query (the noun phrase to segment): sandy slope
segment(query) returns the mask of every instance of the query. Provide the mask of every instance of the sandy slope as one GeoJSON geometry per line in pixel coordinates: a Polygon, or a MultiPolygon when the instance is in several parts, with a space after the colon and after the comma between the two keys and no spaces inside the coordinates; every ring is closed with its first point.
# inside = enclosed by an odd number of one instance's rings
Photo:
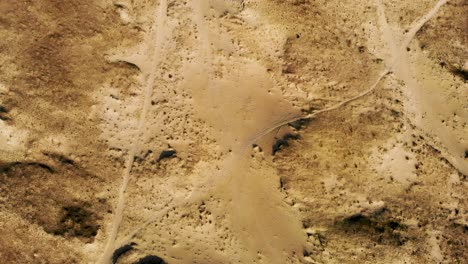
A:
{"type": "Polygon", "coordinates": [[[459,263],[468,258],[464,249],[467,243],[468,97],[466,79],[468,30],[466,21],[468,6],[463,0],[426,0],[415,3],[397,0],[349,1],[270,0],[142,1],[5,1],[0,2],[0,207],[0,229],[4,238],[0,243],[0,258],[7,263],[158,263],[159,258],[168,263],[459,263]]]}

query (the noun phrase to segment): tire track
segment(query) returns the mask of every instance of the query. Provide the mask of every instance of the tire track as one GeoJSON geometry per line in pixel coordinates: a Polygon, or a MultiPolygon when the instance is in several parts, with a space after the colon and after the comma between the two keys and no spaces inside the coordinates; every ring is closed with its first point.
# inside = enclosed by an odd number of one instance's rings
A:
{"type": "MultiPolygon", "coordinates": [[[[433,8],[425,15],[415,22],[408,32],[398,50],[397,46],[394,42],[384,14],[384,10],[380,0],[375,0],[378,8],[379,22],[383,24],[383,34],[390,48],[393,59],[389,65],[384,69],[373,84],[365,91],[355,96],[345,100],[332,106],[307,115],[299,116],[274,124],[260,132],[250,140],[250,145],[256,142],[263,137],[276,129],[298,120],[305,119],[310,119],[320,114],[332,111],[337,109],[361,98],[373,92],[386,75],[393,73],[393,70],[400,60],[406,49],[419,30],[429,21],[433,18],[441,7],[449,1],[447,0],[439,0],[433,8]]],[[[414,80],[410,81],[414,83],[414,80]]]]}
{"type": "MultiPolygon", "coordinates": [[[[431,127],[430,117],[436,115],[448,114],[441,110],[433,110],[438,108],[424,106],[424,102],[423,98],[427,99],[431,97],[425,97],[427,92],[422,86],[419,79],[412,75],[414,67],[407,53],[406,49],[419,30],[431,19],[435,16],[440,8],[449,1],[447,0],[439,0],[433,8],[425,15],[418,20],[414,22],[403,41],[400,50],[395,48],[397,45],[393,37],[393,33],[387,22],[384,6],[380,0],[375,1],[379,14],[379,20],[381,29],[385,40],[390,51],[392,63],[396,78],[404,81],[408,93],[416,95],[413,99],[416,104],[421,104],[421,106],[409,108],[411,113],[419,113],[423,111],[426,115],[427,120],[422,120],[416,121],[421,130],[436,137],[447,151],[442,151],[442,155],[458,170],[462,173],[466,174],[468,168],[461,155],[456,155],[462,151],[453,146],[457,144],[453,142],[454,132],[439,126],[435,127],[431,127]],[[419,99],[414,99],[419,97],[419,99]]],[[[445,103],[440,98],[438,103],[445,103]]]]}
{"type": "MultiPolygon", "coordinates": [[[[292,122],[304,119],[310,119],[327,112],[333,111],[372,93],[378,86],[383,79],[389,74],[393,72],[393,69],[399,61],[401,52],[404,52],[416,34],[437,12],[448,0],[441,0],[425,15],[416,22],[411,28],[398,49],[392,38],[388,26],[383,34],[387,40],[392,40],[387,44],[391,47],[393,59],[378,76],[376,80],[371,84],[369,88],[355,96],[340,102],[330,107],[305,115],[297,116],[275,123],[268,127],[263,129],[258,133],[253,136],[239,149],[238,158],[233,161],[236,165],[248,151],[250,146],[266,135],[292,122]]],[[[190,196],[176,200],[172,200],[168,204],[159,211],[154,213],[145,223],[137,227],[118,243],[120,245],[127,243],[149,225],[164,215],[170,210],[174,208],[178,208],[188,206],[196,203],[200,201],[203,195],[197,194],[201,190],[194,190],[190,196]]],[[[206,36],[206,28],[204,28],[202,17],[195,13],[197,26],[201,29],[201,35],[206,36]]],[[[385,13],[381,5],[378,9],[379,19],[380,23],[386,23],[386,18],[381,15],[385,13]]],[[[201,47],[201,53],[205,55],[209,55],[209,47],[201,47]]],[[[194,6],[194,11],[199,12],[202,11],[200,7],[194,6]]],[[[206,44],[206,40],[201,37],[202,44],[206,44]]],[[[226,166],[232,165],[232,163],[227,163],[226,166]]],[[[378,6],[380,1],[376,0],[378,6]]],[[[205,62],[205,66],[210,64],[205,62]]]]}
{"type": "MultiPolygon", "coordinates": [[[[388,74],[392,73],[392,70],[398,61],[398,55],[380,74],[375,81],[369,88],[357,95],[348,99],[342,101],[332,106],[310,114],[293,117],[292,118],[281,121],[261,130],[261,131],[252,137],[241,149],[241,156],[244,156],[247,152],[250,146],[266,135],[281,127],[298,120],[305,119],[310,119],[324,113],[336,110],[373,92],[377,88],[380,83],[388,74]]],[[[173,204],[154,214],[142,225],[136,228],[125,238],[118,244],[123,244],[127,243],[147,226],[158,219],[159,217],[163,215],[171,208],[185,206],[198,202],[201,199],[191,199],[188,197],[183,199],[173,200],[173,204]]],[[[399,50],[404,51],[416,34],[437,12],[448,0],[439,0],[436,4],[429,12],[417,21],[411,29],[410,29],[399,50]]],[[[379,16],[383,10],[378,7],[379,20],[386,22],[386,18],[379,16]]],[[[390,44],[396,47],[395,43],[391,42],[390,44]]]]}
{"type": "Polygon", "coordinates": [[[148,46],[146,50],[148,60],[143,62],[150,67],[141,67],[144,78],[145,85],[143,90],[142,97],[143,104],[142,105],[137,134],[134,138],[129,150],[125,164],[125,168],[122,174],[122,182],[119,189],[117,206],[114,211],[114,215],[112,221],[110,233],[108,235],[106,245],[102,254],[98,262],[103,264],[110,263],[113,252],[116,248],[116,240],[121,223],[122,223],[125,206],[125,193],[128,186],[135,157],[139,151],[139,142],[144,140],[145,133],[146,119],[151,103],[151,99],[155,83],[158,66],[161,60],[160,54],[162,49],[165,21],[167,17],[167,0],[161,0],[155,14],[155,20],[150,31],[149,38],[145,41],[148,46]],[[146,68],[148,72],[144,72],[146,68]]]}
{"type": "MultiPolygon", "coordinates": [[[[206,9],[208,3],[203,1],[189,1],[189,5],[193,11],[193,19],[198,31],[198,38],[200,42],[200,46],[198,51],[200,55],[197,57],[198,63],[202,66],[197,69],[200,73],[205,72],[211,73],[211,67],[212,53],[210,49],[208,29],[205,23],[204,16],[204,9],[206,9]]],[[[127,235],[116,243],[113,248],[117,248],[127,243],[132,239],[140,232],[163,216],[173,208],[177,208],[191,205],[201,200],[200,196],[196,199],[193,198],[193,193],[197,191],[196,189],[189,197],[181,198],[176,200],[172,199],[168,202],[173,204],[171,205],[167,204],[153,214],[142,224],[138,226],[127,235]]],[[[160,5],[160,13],[162,7],[160,5]]],[[[168,0],[164,0],[165,3],[168,0]]],[[[166,5],[166,10],[167,8],[167,2],[166,5]]]]}

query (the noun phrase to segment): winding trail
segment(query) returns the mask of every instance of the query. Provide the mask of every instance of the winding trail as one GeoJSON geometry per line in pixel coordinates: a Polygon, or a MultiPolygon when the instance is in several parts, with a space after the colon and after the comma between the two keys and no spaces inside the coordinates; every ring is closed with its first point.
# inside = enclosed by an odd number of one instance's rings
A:
{"type": "Polygon", "coordinates": [[[391,56],[387,60],[393,62],[392,67],[396,78],[402,80],[405,84],[406,89],[405,91],[411,103],[405,104],[408,111],[414,115],[413,122],[421,131],[429,135],[434,139],[434,143],[438,143],[442,154],[450,164],[463,174],[468,174],[468,166],[462,154],[464,149],[456,129],[439,125],[438,122],[440,116],[449,116],[453,114],[453,107],[446,107],[450,105],[457,105],[462,108],[463,100],[463,95],[461,95],[459,100],[451,100],[444,94],[443,83],[439,80],[432,78],[417,78],[418,69],[417,65],[414,65],[414,59],[420,57],[417,55],[410,57],[406,50],[406,48],[417,33],[424,25],[437,14],[437,11],[449,0],[440,0],[436,4],[427,14],[417,21],[415,21],[403,40],[401,48],[398,51],[396,42],[393,36],[394,33],[388,24],[385,13],[385,7],[380,0],[375,0],[379,15],[379,21],[383,36],[391,56]]]}
{"type": "MultiPolygon", "coordinates": [[[[333,111],[372,93],[386,76],[391,73],[398,64],[402,55],[416,34],[437,12],[449,0],[439,0],[433,8],[425,15],[415,22],[406,35],[398,49],[394,40],[386,20],[383,6],[380,0],[376,0],[379,21],[382,26],[384,38],[389,46],[393,60],[387,64],[369,88],[360,93],[355,96],[342,101],[330,107],[305,115],[301,115],[278,122],[260,130],[260,131],[251,137],[245,145],[241,146],[239,154],[239,161],[248,152],[251,146],[264,136],[292,122],[304,119],[310,119],[327,112],[333,111]]],[[[170,200],[160,211],[156,212],[144,223],[137,227],[126,236],[117,242],[116,240],[119,227],[122,221],[125,204],[125,192],[127,188],[135,155],[138,151],[138,141],[142,139],[138,136],[134,140],[132,147],[127,158],[121,186],[119,193],[118,204],[116,208],[111,231],[109,235],[106,247],[99,262],[103,264],[108,263],[113,252],[116,248],[127,243],[143,230],[150,224],[159,219],[169,211],[174,208],[186,206],[199,202],[201,195],[192,195],[197,192],[205,192],[207,191],[195,190],[188,197],[170,200]]],[[[156,69],[160,61],[159,55],[161,47],[161,34],[166,15],[167,5],[167,0],[162,0],[160,4],[157,12],[155,24],[152,30],[156,44],[155,48],[150,51],[151,55],[152,67],[149,69],[156,69]]],[[[139,134],[144,130],[147,111],[151,101],[152,90],[155,80],[155,72],[146,73],[146,84],[143,95],[144,101],[138,131],[139,134]]],[[[203,28],[201,17],[196,17],[196,22],[202,30],[202,35],[206,34],[203,28]]],[[[200,7],[193,7],[199,15],[200,7]]],[[[208,55],[209,50],[204,50],[203,54],[208,55]]]]}
{"type": "Polygon", "coordinates": [[[337,109],[361,98],[373,92],[377,87],[379,83],[383,80],[385,76],[393,72],[395,67],[399,65],[401,58],[412,40],[415,36],[426,23],[433,18],[441,7],[449,1],[447,0],[439,0],[433,8],[429,12],[414,23],[404,39],[399,49],[396,48],[397,46],[392,35],[386,19],[383,6],[380,0],[375,0],[378,8],[379,21],[383,26],[383,32],[384,38],[390,47],[390,51],[393,59],[380,74],[374,83],[368,89],[357,95],[336,104],[332,106],[307,115],[299,116],[274,124],[270,127],[266,128],[256,135],[250,140],[250,145],[254,143],[264,136],[281,127],[290,123],[303,119],[310,119],[320,114],[332,111],[337,109]]]}

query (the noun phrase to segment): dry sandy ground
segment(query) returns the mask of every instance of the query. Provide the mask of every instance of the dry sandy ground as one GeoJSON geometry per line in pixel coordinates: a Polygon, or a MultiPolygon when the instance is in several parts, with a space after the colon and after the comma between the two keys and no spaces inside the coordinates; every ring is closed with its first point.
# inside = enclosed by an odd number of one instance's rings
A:
{"type": "Polygon", "coordinates": [[[344,0],[96,0],[1,0],[0,5],[0,235],[0,263],[279,263],[466,263],[468,238],[468,2],[464,0],[344,0]]]}

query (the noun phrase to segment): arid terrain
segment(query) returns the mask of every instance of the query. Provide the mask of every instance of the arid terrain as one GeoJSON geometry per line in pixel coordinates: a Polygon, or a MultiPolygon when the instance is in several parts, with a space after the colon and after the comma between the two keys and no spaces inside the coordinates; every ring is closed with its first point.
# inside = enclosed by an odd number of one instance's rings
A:
{"type": "Polygon", "coordinates": [[[134,0],[0,0],[0,263],[198,264],[392,263],[468,263],[468,0],[134,0]]]}

